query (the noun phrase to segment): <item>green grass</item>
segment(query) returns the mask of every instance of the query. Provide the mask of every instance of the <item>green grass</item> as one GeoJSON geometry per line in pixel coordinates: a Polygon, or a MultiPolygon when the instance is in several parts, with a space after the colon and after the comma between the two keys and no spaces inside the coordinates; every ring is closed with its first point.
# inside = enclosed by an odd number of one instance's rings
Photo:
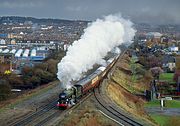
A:
{"type": "Polygon", "coordinates": [[[180,108],[180,101],[174,100],[170,100],[172,101],[167,101],[166,103],[168,108],[180,108]]]}
{"type": "Polygon", "coordinates": [[[167,116],[161,115],[152,114],[150,115],[153,120],[158,124],[161,126],[163,126],[167,124],[170,118],[170,116],[167,116]]]}
{"type": "Polygon", "coordinates": [[[159,79],[162,80],[170,82],[173,82],[174,73],[164,73],[160,74],[160,75],[159,79]]]}
{"type": "Polygon", "coordinates": [[[180,122],[180,116],[170,116],[164,115],[154,114],[150,114],[151,118],[160,126],[179,126],[180,122]]]}
{"type": "Polygon", "coordinates": [[[160,105],[160,101],[158,100],[155,100],[151,101],[145,104],[145,107],[159,107],[160,105]]]}
{"type": "MultiPolygon", "coordinates": [[[[165,107],[170,108],[180,108],[180,101],[174,100],[166,100],[165,103],[165,107]]],[[[155,101],[151,101],[146,104],[145,103],[145,107],[160,107],[160,100],[153,100],[155,101]]]]}

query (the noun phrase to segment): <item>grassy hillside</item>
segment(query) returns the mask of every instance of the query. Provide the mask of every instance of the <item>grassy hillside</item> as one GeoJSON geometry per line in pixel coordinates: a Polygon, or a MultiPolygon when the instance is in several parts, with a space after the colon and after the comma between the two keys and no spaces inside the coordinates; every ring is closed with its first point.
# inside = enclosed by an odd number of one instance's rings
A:
{"type": "Polygon", "coordinates": [[[152,121],[150,117],[148,116],[144,110],[144,104],[146,101],[142,99],[144,98],[136,95],[137,94],[143,94],[146,89],[149,89],[150,86],[149,85],[152,78],[152,77],[149,71],[146,71],[140,64],[136,63],[136,66],[141,67],[142,71],[144,71],[144,75],[140,72],[135,75],[135,79],[132,79],[132,74],[131,70],[130,57],[127,56],[129,55],[126,55],[122,58],[124,59],[120,59],[116,66],[112,76],[105,82],[108,83],[107,91],[109,95],[109,97],[115,101],[119,106],[133,115],[137,118],[143,120],[151,125],[155,125],[150,121],[152,121]]]}

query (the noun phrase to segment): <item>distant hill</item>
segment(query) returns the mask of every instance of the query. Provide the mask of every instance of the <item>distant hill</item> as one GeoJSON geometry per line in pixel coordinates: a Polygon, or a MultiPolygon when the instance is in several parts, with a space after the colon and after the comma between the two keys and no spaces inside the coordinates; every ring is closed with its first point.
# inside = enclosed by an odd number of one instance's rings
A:
{"type": "Polygon", "coordinates": [[[38,19],[39,18],[27,17],[11,16],[2,16],[4,17],[0,17],[0,24],[5,23],[32,23],[45,24],[49,24],[53,23],[54,24],[65,23],[80,22],[88,22],[90,21],[75,20],[71,20],[57,19],[53,19],[47,18],[49,19],[44,18],[38,19]]]}

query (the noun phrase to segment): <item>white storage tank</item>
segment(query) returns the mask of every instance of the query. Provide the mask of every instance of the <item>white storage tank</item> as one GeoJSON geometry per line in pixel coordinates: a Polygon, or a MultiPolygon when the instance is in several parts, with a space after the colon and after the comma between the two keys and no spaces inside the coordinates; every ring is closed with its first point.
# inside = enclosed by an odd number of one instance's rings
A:
{"type": "Polygon", "coordinates": [[[31,52],[30,56],[32,56],[30,57],[36,56],[36,49],[32,49],[31,52]]]}
{"type": "Polygon", "coordinates": [[[15,54],[16,50],[17,49],[13,49],[9,52],[15,54]]]}
{"type": "Polygon", "coordinates": [[[29,49],[25,49],[24,54],[23,52],[23,57],[28,57],[29,53],[29,49]]]}
{"type": "Polygon", "coordinates": [[[9,49],[6,49],[1,52],[3,53],[8,53],[9,51],[9,49]]]}
{"type": "Polygon", "coordinates": [[[15,57],[20,57],[23,51],[24,50],[20,49],[16,52],[15,57]]]}

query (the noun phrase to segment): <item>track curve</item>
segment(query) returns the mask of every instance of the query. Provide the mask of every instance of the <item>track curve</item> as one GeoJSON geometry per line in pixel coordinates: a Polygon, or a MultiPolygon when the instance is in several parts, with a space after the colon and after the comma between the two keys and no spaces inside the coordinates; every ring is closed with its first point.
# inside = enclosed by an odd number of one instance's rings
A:
{"type": "Polygon", "coordinates": [[[94,94],[95,98],[102,108],[103,108],[102,111],[115,120],[112,121],[117,120],[115,121],[116,123],[119,122],[118,124],[122,126],[143,126],[143,125],[131,118],[126,115],[118,110],[116,106],[113,105],[115,104],[111,104],[109,100],[103,96],[101,94],[99,90],[99,88],[97,88],[94,90],[94,94]]]}

